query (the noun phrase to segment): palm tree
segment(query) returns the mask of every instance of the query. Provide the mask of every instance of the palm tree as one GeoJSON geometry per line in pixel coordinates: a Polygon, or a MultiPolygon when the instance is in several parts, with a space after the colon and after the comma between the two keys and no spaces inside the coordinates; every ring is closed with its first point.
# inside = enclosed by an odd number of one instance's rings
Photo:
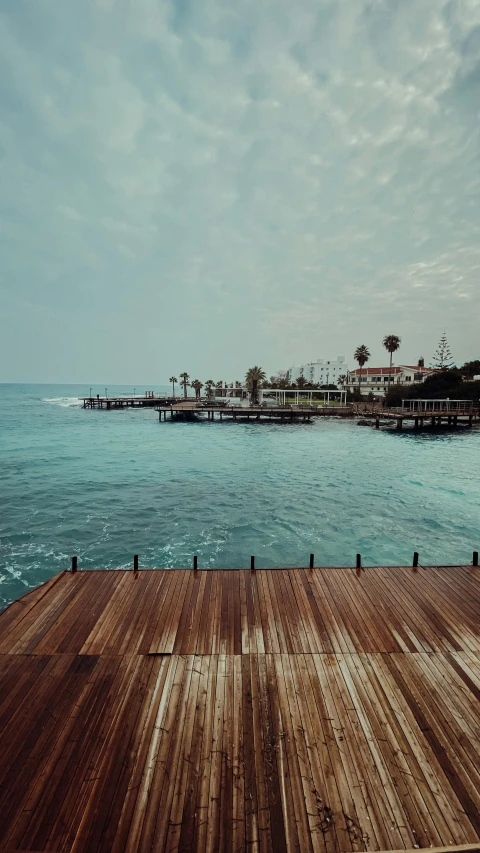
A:
{"type": "Polygon", "coordinates": [[[173,398],[175,398],[175,385],[178,381],[176,377],[172,376],[169,380],[172,384],[172,389],[173,393],[172,394],[173,398]]]}
{"type": "Polygon", "coordinates": [[[203,383],[202,383],[197,379],[196,379],[191,382],[191,387],[194,388],[195,392],[196,399],[200,399],[201,393],[200,394],[202,386],[203,388],[203,383]]]}
{"type": "Polygon", "coordinates": [[[337,384],[339,385],[343,385],[347,383],[348,376],[346,375],[348,374],[342,374],[337,377],[337,384]]]}
{"type": "Polygon", "coordinates": [[[183,387],[184,393],[184,397],[186,400],[187,396],[187,388],[189,384],[189,377],[188,373],[184,372],[180,374],[180,378],[181,382],[180,383],[183,387]]]}
{"type": "Polygon", "coordinates": [[[209,398],[213,396],[212,390],[215,385],[214,381],[210,379],[206,381],[205,385],[207,392],[207,397],[209,398]]]}
{"type": "Polygon", "coordinates": [[[254,366],[247,371],[246,376],[246,382],[247,388],[250,392],[251,404],[254,405],[258,402],[258,390],[261,386],[262,382],[266,380],[266,374],[260,366],[254,366]]]}
{"type": "Polygon", "coordinates": [[[361,395],[361,386],[362,370],[363,366],[367,363],[370,357],[370,353],[368,349],[365,345],[361,345],[354,351],[354,358],[358,363],[360,368],[359,381],[359,392],[361,395]]]}
{"type": "Polygon", "coordinates": [[[401,337],[394,335],[386,335],[383,340],[383,345],[390,354],[390,361],[389,384],[389,389],[392,381],[392,361],[393,353],[397,351],[401,343],[401,337]]]}

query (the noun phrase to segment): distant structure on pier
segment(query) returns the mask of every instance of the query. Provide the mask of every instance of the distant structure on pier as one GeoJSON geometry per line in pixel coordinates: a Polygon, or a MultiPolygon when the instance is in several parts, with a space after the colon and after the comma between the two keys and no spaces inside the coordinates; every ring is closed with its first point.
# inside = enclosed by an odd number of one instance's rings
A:
{"type": "Polygon", "coordinates": [[[348,372],[348,379],[344,387],[349,393],[359,389],[363,397],[371,393],[376,397],[383,397],[390,386],[395,384],[408,386],[422,383],[426,378],[434,373],[434,369],[421,366],[413,366],[400,365],[389,367],[363,367],[348,372]]]}
{"type": "Polygon", "coordinates": [[[334,360],[317,359],[316,361],[298,366],[291,366],[286,372],[286,378],[290,382],[296,382],[298,377],[302,377],[308,382],[315,384],[338,384],[338,377],[348,374],[348,366],[345,360],[345,356],[339,356],[334,360]]]}

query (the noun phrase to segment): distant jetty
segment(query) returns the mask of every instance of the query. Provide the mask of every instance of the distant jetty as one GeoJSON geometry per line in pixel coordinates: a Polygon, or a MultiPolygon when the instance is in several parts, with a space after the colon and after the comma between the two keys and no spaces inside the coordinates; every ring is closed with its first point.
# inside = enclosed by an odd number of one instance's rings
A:
{"type": "Polygon", "coordinates": [[[159,420],[166,420],[169,414],[171,419],[194,420],[201,416],[206,415],[209,421],[229,419],[227,420],[276,420],[282,422],[298,420],[308,421],[315,417],[330,416],[350,418],[354,416],[353,406],[312,406],[302,405],[292,406],[288,405],[262,406],[240,406],[211,404],[205,403],[198,404],[186,402],[184,403],[158,406],[159,420]]]}
{"type": "Polygon", "coordinates": [[[167,405],[177,401],[176,398],[170,397],[163,395],[157,395],[153,392],[147,392],[142,396],[124,396],[112,397],[97,395],[78,398],[83,400],[83,409],[105,409],[142,408],[153,408],[160,405],[167,405]]]}

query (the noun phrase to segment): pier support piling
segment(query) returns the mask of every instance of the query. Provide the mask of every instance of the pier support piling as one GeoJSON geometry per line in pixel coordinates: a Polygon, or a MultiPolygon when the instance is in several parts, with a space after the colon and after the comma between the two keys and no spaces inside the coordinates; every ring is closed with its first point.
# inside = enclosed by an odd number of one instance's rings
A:
{"type": "Polygon", "coordinates": [[[309,567],[311,569],[313,569],[314,565],[314,554],[310,554],[309,567]]]}
{"type": "Polygon", "coordinates": [[[197,572],[198,570],[198,556],[196,555],[194,555],[193,560],[193,566],[194,572],[197,572]]]}
{"type": "Polygon", "coordinates": [[[419,556],[418,552],[414,552],[413,557],[413,566],[414,568],[418,567],[418,564],[419,556]]]}
{"type": "Polygon", "coordinates": [[[475,551],[473,553],[472,565],[474,566],[478,566],[478,553],[479,552],[475,551]]]}
{"type": "Polygon", "coordinates": [[[361,554],[357,553],[356,556],[356,567],[357,569],[361,569],[362,567],[361,558],[361,554]]]}
{"type": "Polygon", "coordinates": [[[72,559],[72,565],[71,569],[72,573],[75,573],[76,572],[78,567],[77,564],[78,560],[77,556],[73,556],[72,559]]]}
{"type": "Polygon", "coordinates": [[[251,572],[254,572],[255,570],[255,557],[253,556],[251,556],[251,561],[250,566],[251,572]]]}
{"type": "Polygon", "coordinates": [[[139,568],[139,559],[138,555],[134,555],[134,572],[138,572],[139,568]]]}

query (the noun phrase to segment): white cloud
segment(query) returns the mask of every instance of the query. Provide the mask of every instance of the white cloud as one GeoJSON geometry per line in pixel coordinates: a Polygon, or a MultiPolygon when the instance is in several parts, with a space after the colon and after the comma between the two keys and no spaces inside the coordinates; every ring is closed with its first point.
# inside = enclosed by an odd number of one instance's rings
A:
{"type": "Polygon", "coordinates": [[[479,0],[402,0],[352,0],[225,4],[217,0],[141,0],[129,6],[108,0],[82,3],[82,15],[73,1],[48,0],[37,17],[21,3],[0,15],[0,77],[6,82],[2,94],[0,235],[5,289],[23,294],[17,322],[26,337],[16,359],[24,378],[42,378],[42,353],[30,351],[28,341],[35,314],[26,307],[39,299],[63,316],[82,355],[71,359],[72,379],[93,376],[134,320],[159,331],[154,371],[148,347],[119,352],[115,379],[152,378],[193,360],[199,372],[212,373],[220,358],[226,369],[238,375],[250,361],[264,362],[268,371],[321,354],[350,352],[362,340],[381,356],[380,340],[387,330],[401,334],[410,359],[436,344],[439,329],[447,328],[457,360],[475,356],[476,335],[471,318],[478,309],[479,163],[478,145],[480,10],[479,0]],[[92,354],[84,349],[78,321],[95,324],[107,313],[116,319],[92,354]]]}

